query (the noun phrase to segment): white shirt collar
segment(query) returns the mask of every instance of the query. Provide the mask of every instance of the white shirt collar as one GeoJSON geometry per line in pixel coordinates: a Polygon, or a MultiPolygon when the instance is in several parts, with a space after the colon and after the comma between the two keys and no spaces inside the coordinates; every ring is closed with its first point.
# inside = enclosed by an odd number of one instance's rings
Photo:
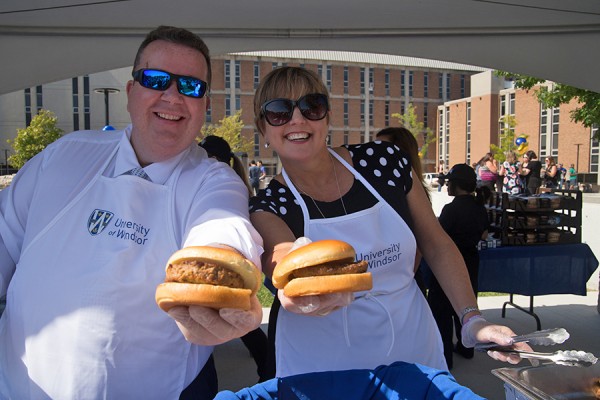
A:
{"type": "MultiPolygon", "coordinates": [[[[130,141],[131,135],[132,127],[130,124],[124,131],[124,133],[119,144],[119,148],[116,155],[114,171],[114,177],[118,176],[136,167],[140,167],[137,157],[130,141]]],[[[192,146],[168,160],[151,164],[145,167],[144,170],[153,183],[161,184],[165,184],[167,180],[171,175],[176,167],[183,158],[189,153],[192,146]]],[[[197,146],[194,142],[193,146],[197,146]]]]}

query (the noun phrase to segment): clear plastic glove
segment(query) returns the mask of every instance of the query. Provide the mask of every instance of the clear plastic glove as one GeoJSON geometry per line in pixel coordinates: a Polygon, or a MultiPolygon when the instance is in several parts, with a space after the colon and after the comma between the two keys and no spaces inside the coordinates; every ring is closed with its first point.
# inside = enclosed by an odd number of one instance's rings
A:
{"type": "Polygon", "coordinates": [[[312,241],[310,238],[306,237],[299,237],[292,245],[288,253],[293,251],[299,248],[308,244],[312,243],[312,241]]]}
{"type": "MultiPolygon", "coordinates": [[[[470,348],[474,347],[477,342],[494,342],[501,346],[509,346],[513,345],[516,350],[532,351],[530,346],[525,343],[513,343],[512,337],[516,335],[511,329],[505,326],[492,324],[485,320],[481,315],[471,317],[461,328],[462,344],[466,347],[470,348]]],[[[520,362],[521,358],[515,354],[506,353],[495,351],[488,351],[487,354],[492,358],[501,361],[516,364],[520,362]]]]}
{"type": "Polygon", "coordinates": [[[318,295],[291,297],[284,296],[283,290],[278,290],[277,294],[282,306],[288,311],[300,314],[314,316],[325,316],[338,309],[350,305],[354,298],[354,293],[352,292],[335,293],[318,295]]]}
{"type": "Polygon", "coordinates": [[[262,319],[262,307],[257,297],[253,296],[251,299],[251,309],[247,311],[236,309],[226,308],[218,310],[200,306],[180,307],[173,307],[168,313],[176,322],[179,328],[189,342],[200,345],[209,346],[217,345],[242,336],[260,326],[262,319]]]}

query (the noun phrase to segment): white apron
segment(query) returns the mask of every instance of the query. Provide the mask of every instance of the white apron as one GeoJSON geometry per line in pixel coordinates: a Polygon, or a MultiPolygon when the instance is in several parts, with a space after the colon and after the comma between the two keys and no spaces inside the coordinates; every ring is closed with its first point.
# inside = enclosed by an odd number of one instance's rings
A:
{"type": "MultiPolygon", "coordinates": [[[[105,177],[101,175],[116,153],[116,149],[98,174],[24,249],[9,288],[8,297],[10,301],[6,310],[0,346],[1,367],[9,366],[4,373],[17,391],[12,398],[94,399],[176,399],[191,379],[186,374],[189,352],[207,352],[197,357],[201,367],[213,348],[193,347],[186,341],[173,320],[156,305],[154,297],[156,285],[164,280],[166,260],[177,248],[172,220],[173,200],[173,184],[181,170],[179,165],[164,187],[134,176],[105,177]],[[22,337],[26,337],[24,347],[20,344],[22,337]]],[[[194,378],[199,370],[187,374],[194,378]]]]}
{"type": "Polygon", "coordinates": [[[288,186],[301,206],[304,217],[304,234],[313,241],[334,238],[348,242],[355,248],[358,260],[367,260],[373,277],[373,290],[357,293],[352,304],[323,317],[304,316],[286,311],[283,307],[279,310],[276,333],[276,354],[277,376],[281,377],[315,371],[329,371],[353,369],[370,369],[397,361],[418,363],[441,369],[447,369],[441,340],[437,326],[425,299],[414,280],[415,238],[404,220],[356,170],[334,152],[329,151],[378,199],[378,203],[371,208],[347,215],[333,218],[310,220],[306,204],[283,169],[282,174],[288,186]]]}

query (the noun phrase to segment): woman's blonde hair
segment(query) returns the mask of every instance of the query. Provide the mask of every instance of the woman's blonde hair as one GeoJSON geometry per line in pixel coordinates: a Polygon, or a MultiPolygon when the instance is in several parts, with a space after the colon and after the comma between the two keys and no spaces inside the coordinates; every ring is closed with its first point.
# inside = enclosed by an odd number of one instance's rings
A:
{"type": "Polygon", "coordinates": [[[263,117],[261,108],[264,103],[270,100],[278,98],[283,98],[295,100],[307,94],[317,93],[326,95],[329,103],[329,98],[328,91],[321,79],[315,72],[303,68],[290,66],[277,68],[273,70],[263,78],[255,93],[254,100],[254,122],[259,132],[263,135],[265,122],[263,117]]]}
{"type": "Polygon", "coordinates": [[[518,158],[517,157],[516,153],[513,151],[508,151],[504,153],[505,155],[505,160],[510,164],[514,164],[516,163],[518,158]]]}

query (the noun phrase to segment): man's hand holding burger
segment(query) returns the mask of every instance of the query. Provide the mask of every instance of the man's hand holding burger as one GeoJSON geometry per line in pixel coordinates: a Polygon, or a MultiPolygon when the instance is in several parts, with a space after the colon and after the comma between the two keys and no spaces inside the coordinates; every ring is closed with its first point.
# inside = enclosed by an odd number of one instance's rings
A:
{"type": "Polygon", "coordinates": [[[218,310],[202,306],[174,307],[169,310],[168,314],[174,319],[187,340],[198,345],[212,346],[224,343],[231,340],[242,336],[260,326],[262,319],[262,307],[256,296],[251,297],[251,308],[246,311],[238,309],[224,308],[218,310]]]}
{"type": "Polygon", "coordinates": [[[278,297],[283,307],[288,311],[311,316],[325,316],[339,308],[349,305],[354,300],[354,292],[372,289],[371,273],[366,272],[367,266],[366,262],[354,262],[355,254],[354,249],[347,243],[335,240],[326,240],[311,242],[309,238],[301,237],[295,241],[289,252],[277,265],[273,273],[273,284],[278,289],[278,297]]]}
{"type": "Polygon", "coordinates": [[[175,320],[187,340],[196,344],[209,346],[217,345],[242,336],[258,327],[262,320],[262,308],[256,295],[261,284],[262,276],[258,268],[235,249],[220,245],[186,247],[174,253],[167,262],[165,282],[158,285],[155,296],[157,304],[175,320]]]}

